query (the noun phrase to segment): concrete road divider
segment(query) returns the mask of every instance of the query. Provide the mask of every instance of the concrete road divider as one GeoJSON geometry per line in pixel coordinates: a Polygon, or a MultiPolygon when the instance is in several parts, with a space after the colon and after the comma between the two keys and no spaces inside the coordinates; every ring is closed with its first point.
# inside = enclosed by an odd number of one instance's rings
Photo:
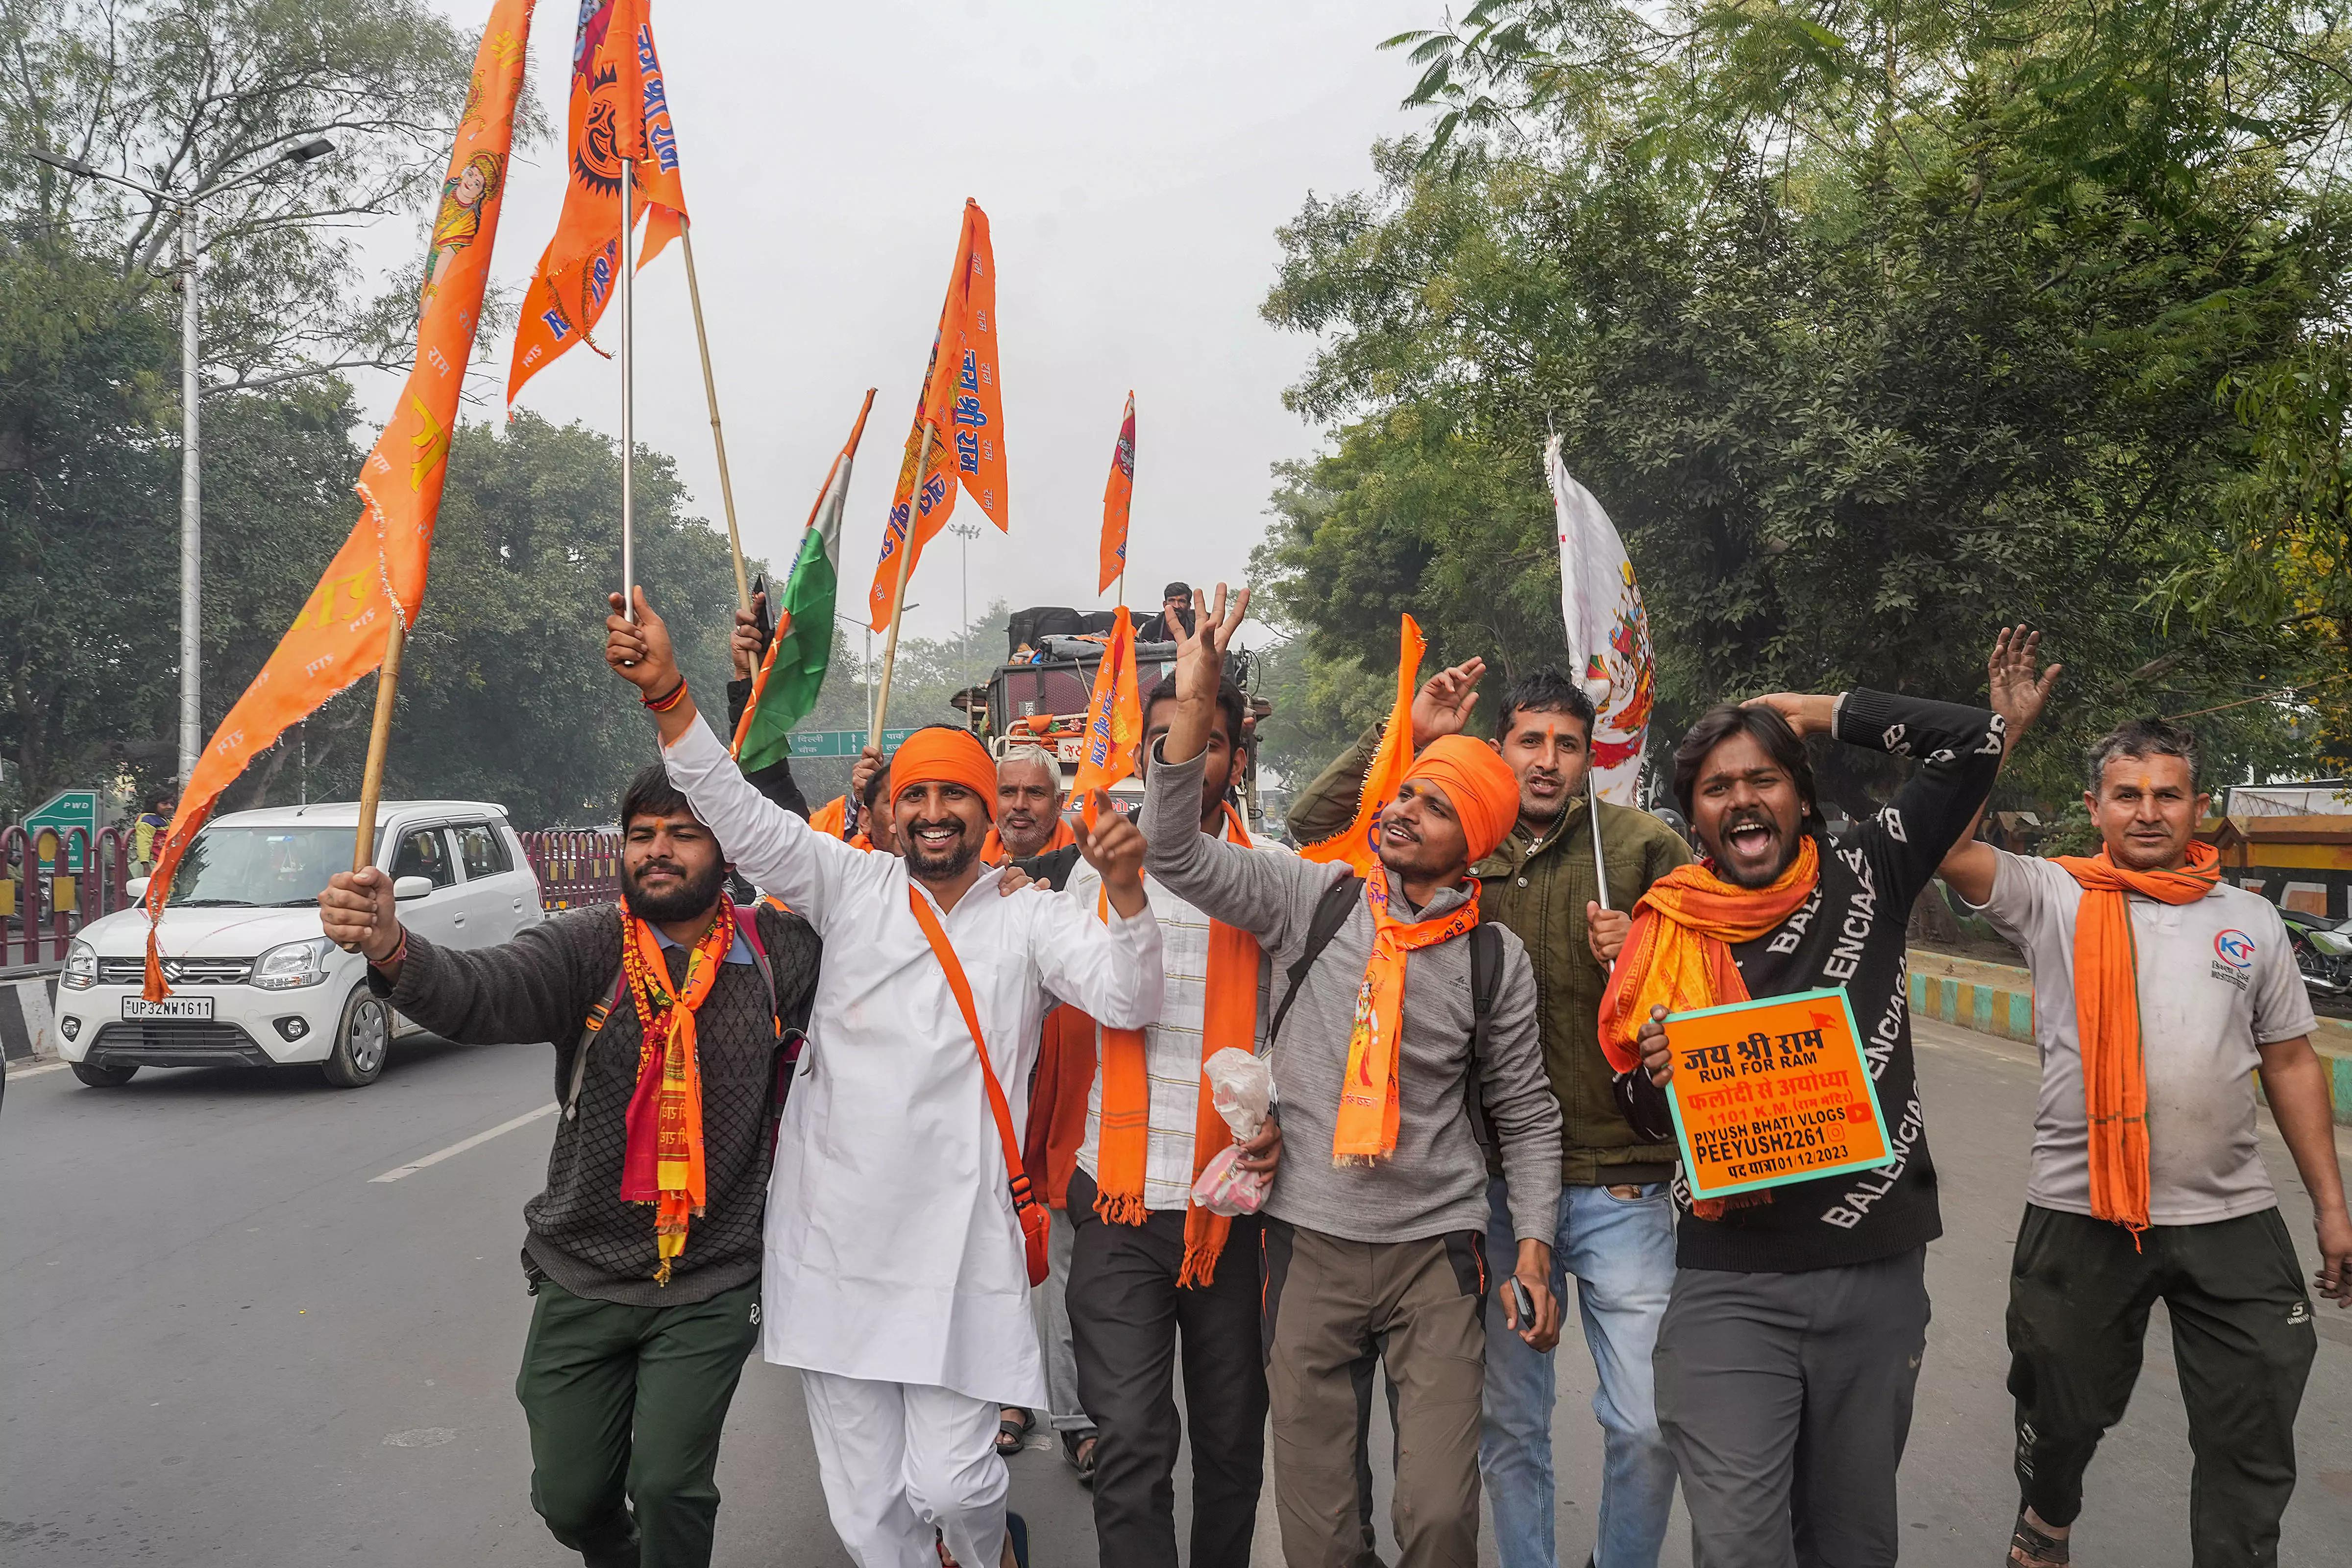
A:
{"type": "Polygon", "coordinates": [[[54,995],[58,977],[53,973],[0,981],[0,1056],[9,1064],[36,1059],[55,1060],[58,1058],[55,1030],[54,995]]]}

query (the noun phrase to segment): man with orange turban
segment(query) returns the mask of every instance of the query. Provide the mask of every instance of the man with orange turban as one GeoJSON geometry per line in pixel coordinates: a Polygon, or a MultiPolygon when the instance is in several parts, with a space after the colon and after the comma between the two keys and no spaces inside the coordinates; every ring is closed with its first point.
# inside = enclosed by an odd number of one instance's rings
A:
{"type": "Polygon", "coordinates": [[[1378,821],[1373,874],[1255,851],[1199,831],[1201,783],[1225,649],[1247,605],[1220,586],[1194,632],[1178,637],[1177,710],[1147,773],[1144,820],[1150,875],[1213,919],[1250,931],[1270,961],[1274,984],[1268,1046],[1287,1148],[1265,1203],[1263,1305],[1277,1512],[1287,1562],[1347,1563],[1359,1554],[1357,1367],[1377,1353],[1395,1391],[1400,1463],[1393,1521],[1407,1567],[1476,1561],[1488,1205],[1485,1141],[1498,1142],[1517,1245],[1506,1323],[1539,1352],[1558,1339],[1549,1245],[1560,1186],[1560,1115],[1543,1068],[1534,975],[1517,938],[1480,921],[1472,863],[1494,850],[1518,816],[1519,784],[1491,747],[1455,735],[1435,741],[1418,757],[1378,821]]]}
{"type": "Polygon", "coordinates": [[[670,777],[749,876],[813,923],[827,945],[804,1047],[786,1106],[766,1213],[762,1349],[768,1361],[799,1369],[829,1511],[851,1558],[864,1568],[936,1568],[935,1532],[965,1568],[1026,1561],[1019,1521],[1004,1510],[1009,1478],[995,1448],[1002,1406],[1044,1405],[1047,1395],[1028,1291],[1045,1271],[1045,1221],[1023,1170],[1018,1139],[1048,990],[1114,1027],[1138,1028],[1157,1017],[1162,993],[1161,942],[1141,885],[1141,833],[1108,809],[1078,843],[1105,886],[1101,914],[1047,895],[997,896],[1002,871],[980,863],[995,795],[996,767],[970,732],[943,725],[916,731],[893,756],[880,802],[899,853],[866,854],[812,828],[754,790],[695,710],[662,623],[637,590],[633,619],[609,616],[606,658],[655,711],[670,777]]]}

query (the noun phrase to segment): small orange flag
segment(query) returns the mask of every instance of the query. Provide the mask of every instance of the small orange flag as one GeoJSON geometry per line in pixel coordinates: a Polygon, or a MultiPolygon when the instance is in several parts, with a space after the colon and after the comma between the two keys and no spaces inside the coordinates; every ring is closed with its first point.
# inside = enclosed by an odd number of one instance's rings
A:
{"type": "Polygon", "coordinates": [[[413,626],[425,586],[429,553],[466,366],[471,358],[507,174],[533,0],[499,0],[483,32],[431,237],[414,368],[355,487],[365,504],[359,521],[276,649],[200,753],[158,852],[158,864],[143,899],[151,920],[145,995],[156,1001],[169,994],[160,966],[154,923],[164,909],[176,867],[225,788],[288,728],[382,664],[393,616],[413,626]]]}
{"type": "Polygon", "coordinates": [[[1143,729],[1135,652],[1134,631],[1129,611],[1123,605],[1116,611],[1114,625],[1092,688],[1077,771],[1071,785],[1071,798],[1081,802],[1084,818],[1090,829],[1097,819],[1092,792],[1105,789],[1133,773],[1143,729]]]}
{"type": "Polygon", "coordinates": [[[1133,484],[1136,424],[1134,394],[1130,389],[1105,490],[1098,592],[1106,592],[1126,569],[1129,513],[1133,484]]]}
{"type": "Polygon", "coordinates": [[[956,259],[926,374],[924,390],[906,447],[869,599],[871,629],[884,631],[894,616],[898,549],[908,547],[909,510],[924,429],[933,432],[922,494],[913,532],[914,563],[952,514],[959,485],[1002,531],[1007,529],[1007,500],[996,321],[996,284],[988,218],[974,200],[967,199],[956,259]]]}
{"type": "Polygon", "coordinates": [[[1414,759],[1411,710],[1418,687],[1418,670],[1426,648],[1423,636],[1412,616],[1402,616],[1396,696],[1381,741],[1366,774],[1355,819],[1345,831],[1300,851],[1301,858],[1317,863],[1347,862],[1360,875],[1370,877],[1378,861],[1376,835],[1378,819],[1383,808],[1394,800],[1414,759]]]}
{"type": "Polygon", "coordinates": [[[640,270],[661,252],[687,222],[677,146],[645,0],[591,0],[582,6],[574,47],[566,156],[567,182],[562,212],[525,296],[510,368],[508,401],[512,404],[525,382],[580,341],[594,345],[592,333],[611,297],[620,268],[623,162],[634,163],[635,207],[646,227],[636,264],[640,270]]]}

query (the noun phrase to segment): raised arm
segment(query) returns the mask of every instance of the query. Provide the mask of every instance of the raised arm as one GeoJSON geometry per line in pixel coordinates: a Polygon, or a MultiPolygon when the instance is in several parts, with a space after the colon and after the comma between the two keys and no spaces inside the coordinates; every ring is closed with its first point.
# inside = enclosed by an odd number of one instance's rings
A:
{"type": "Polygon", "coordinates": [[[845,881],[865,868],[865,854],[809,827],[805,820],[770,801],[746,780],[725,747],[703,722],[676,663],[667,628],[639,587],[634,591],[635,621],[621,616],[619,595],[610,595],[613,613],[607,618],[606,662],[641,692],[656,722],[667,772],[737,868],[800,912],[823,932],[827,910],[839,901],[845,881]]]}
{"type": "Polygon", "coordinates": [[[369,959],[368,984],[374,994],[432,1033],[462,1045],[570,1042],[619,967],[618,914],[610,909],[575,910],[523,930],[512,942],[485,949],[445,950],[402,928],[386,873],[371,868],[334,874],[319,898],[322,929],[330,938],[356,949],[369,959]]]}
{"type": "MultiPolygon", "coordinates": [[[[1989,693],[1992,708],[2004,721],[2006,734],[2002,763],[2039,719],[2063,668],[2053,663],[2037,676],[2035,668],[2040,633],[2021,626],[2001,628],[1988,661],[1989,693]]],[[[2000,852],[1976,836],[1990,795],[1989,784],[1986,795],[1970,815],[1967,825],[1943,858],[1937,872],[1955,893],[1973,906],[1983,906],[1991,898],[2000,852]]]]}

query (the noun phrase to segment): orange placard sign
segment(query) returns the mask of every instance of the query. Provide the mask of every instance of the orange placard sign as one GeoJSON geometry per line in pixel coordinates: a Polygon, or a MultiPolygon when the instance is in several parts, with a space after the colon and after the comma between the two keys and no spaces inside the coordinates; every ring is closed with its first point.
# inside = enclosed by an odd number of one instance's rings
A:
{"type": "Polygon", "coordinates": [[[1670,1015],[1664,1025],[1674,1058],[1669,1095],[1691,1194],[1703,1199],[1885,1165],[1893,1157],[1871,1074],[1843,989],[1825,989],[1670,1015]]]}

